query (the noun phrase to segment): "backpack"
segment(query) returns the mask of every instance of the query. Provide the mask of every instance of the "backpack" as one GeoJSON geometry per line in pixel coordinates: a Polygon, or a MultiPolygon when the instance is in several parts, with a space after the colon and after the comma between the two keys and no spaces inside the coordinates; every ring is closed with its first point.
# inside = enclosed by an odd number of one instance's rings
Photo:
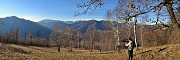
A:
{"type": "Polygon", "coordinates": [[[131,46],[129,48],[130,50],[135,48],[136,46],[134,41],[132,41],[131,46]]]}
{"type": "Polygon", "coordinates": [[[132,41],[132,45],[134,46],[131,47],[135,48],[136,46],[135,41],[132,41]]]}

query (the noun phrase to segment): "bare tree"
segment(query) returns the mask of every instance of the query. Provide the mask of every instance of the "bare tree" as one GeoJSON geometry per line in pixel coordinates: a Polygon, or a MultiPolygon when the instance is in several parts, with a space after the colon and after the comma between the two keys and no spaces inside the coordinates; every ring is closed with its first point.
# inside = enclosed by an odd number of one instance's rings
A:
{"type": "Polygon", "coordinates": [[[57,29],[54,25],[54,27],[52,31],[50,36],[50,40],[54,40],[55,41],[58,48],[58,52],[60,52],[60,46],[61,48],[60,41],[60,31],[58,30],[57,29]]]}
{"type": "Polygon", "coordinates": [[[95,26],[93,26],[88,29],[87,30],[86,34],[88,38],[90,41],[89,40],[90,44],[90,51],[92,52],[94,49],[95,47],[95,43],[94,45],[95,41],[95,37],[96,39],[95,35],[97,31],[97,30],[95,26]]]}
{"type": "MultiPolygon", "coordinates": [[[[115,14],[115,18],[113,15],[113,12],[110,10],[106,12],[106,16],[107,20],[111,21],[110,22],[110,26],[114,32],[113,31],[114,35],[114,36],[116,39],[117,40],[116,43],[115,49],[119,49],[117,50],[120,51],[120,38],[119,33],[120,35],[119,29],[120,21],[121,20],[117,19],[117,15],[119,14],[115,14]]],[[[114,11],[115,13],[120,11],[118,9],[114,11]]]]}
{"type": "Polygon", "coordinates": [[[102,52],[103,46],[103,34],[102,36],[103,32],[99,30],[98,29],[100,41],[99,42],[99,51],[102,52]]]}
{"type": "MultiPolygon", "coordinates": [[[[124,23],[127,23],[128,21],[132,21],[133,19],[134,23],[134,34],[136,46],[137,48],[137,41],[136,32],[137,20],[136,18],[140,16],[148,13],[154,11],[158,11],[158,14],[157,15],[159,16],[160,15],[160,11],[165,10],[167,11],[170,17],[170,19],[172,23],[171,27],[178,28],[177,19],[176,21],[175,15],[173,10],[173,6],[172,8],[173,4],[174,4],[178,2],[178,0],[119,0],[117,7],[115,7],[115,10],[119,9],[118,10],[117,15],[115,15],[119,20],[123,20],[127,21],[124,23]],[[159,2],[157,3],[152,3],[154,2],[159,2]],[[165,7],[167,8],[162,8],[165,7]]],[[[80,15],[87,13],[89,10],[93,10],[94,11],[97,7],[101,7],[103,5],[103,1],[105,0],[89,0],[89,1],[84,3],[84,2],[81,4],[76,5],[78,6],[76,7],[86,9],[81,13],[76,13],[76,17],[78,15],[80,15]],[[91,7],[91,6],[95,6],[96,7],[91,7]]],[[[157,22],[159,21],[159,17],[158,17],[157,18],[157,22]]]]}
{"type": "Polygon", "coordinates": [[[80,49],[80,45],[82,34],[81,36],[80,31],[78,31],[77,36],[78,44],[77,42],[78,46],[78,49],[80,49]]]}
{"type": "Polygon", "coordinates": [[[140,33],[141,33],[140,36],[141,40],[140,38],[141,42],[141,45],[144,46],[143,33],[144,29],[145,21],[147,21],[148,17],[148,15],[144,15],[146,16],[143,16],[141,22],[140,33]],[[144,19],[146,20],[143,20],[144,19]]]}
{"type": "Polygon", "coordinates": [[[75,39],[75,32],[69,27],[64,28],[61,32],[61,35],[62,45],[66,46],[65,47],[69,46],[69,51],[72,52],[73,44],[73,43],[75,39]]]}
{"type": "Polygon", "coordinates": [[[19,32],[19,28],[16,28],[14,34],[15,32],[15,43],[18,44],[19,32]]]}
{"type": "Polygon", "coordinates": [[[70,35],[70,41],[69,45],[70,43],[69,47],[70,45],[69,51],[72,52],[73,44],[74,36],[72,35],[70,35]]]}
{"type": "Polygon", "coordinates": [[[25,33],[24,42],[21,42],[25,44],[23,45],[33,45],[32,38],[32,34],[30,32],[26,32],[28,33],[25,33]]]}
{"type": "Polygon", "coordinates": [[[16,29],[10,30],[10,32],[6,34],[7,42],[8,43],[13,43],[17,44],[17,42],[19,35],[19,29],[17,27],[16,29]]]}
{"type": "Polygon", "coordinates": [[[35,32],[36,37],[39,39],[41,36],[41,31],[36,31],[38,32],[35,32]]]}
{"type": "Polygon", "coordinates": [[[175,12],[176,14],[175,15],[178,23],[180,24],[180,1],[178,0],[179,1],[175,4],[176,8],[175,6],[175,12]]]}

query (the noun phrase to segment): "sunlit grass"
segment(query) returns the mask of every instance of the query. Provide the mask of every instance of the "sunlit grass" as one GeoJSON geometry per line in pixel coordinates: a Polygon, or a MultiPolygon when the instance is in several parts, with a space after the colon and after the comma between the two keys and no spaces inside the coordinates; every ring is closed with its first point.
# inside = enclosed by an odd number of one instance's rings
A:
{"type": "MultiPolygon", "coordinates": [[[[106,51],[100,52],[97,50],[93,50],[93,52],[90,52],[90,50],[86,50],[76,49],[74,47],[73,52],[69,52],[69,49],[65,48],[61,48],[61,52],[58,52],[56,47],[50,47],[52,48],[47,47],[43,47],[29,46],[25,46],[10,44],[4,45],[4,44],[0,46],[0,59],[17,59],[35,60],[127,60],[127,51],[126,49],[122,49],[120,52],[114,51],[106,51]]],[[[176,44],[172,45],[167,45],[155,47],[145,48],[140,47],[138,51],[135,51],[134,49],[134,59],[137,60],[156,60],[160,59],[167,60],[178,60],[180,57],[180,53],[179,48],[180,50],[180,46],[179,44],[176,44]],[[166,48],[163,50],[161,49],[166,48]]]]}

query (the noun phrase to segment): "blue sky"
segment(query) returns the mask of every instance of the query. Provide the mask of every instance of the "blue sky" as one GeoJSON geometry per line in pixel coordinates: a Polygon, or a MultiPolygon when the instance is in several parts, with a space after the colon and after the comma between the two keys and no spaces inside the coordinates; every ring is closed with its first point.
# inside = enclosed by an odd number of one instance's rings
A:
{"type": "Polygon", "coordinates": [[[117,0],[104,0],[104,4],[105,3],[102,7],[103,8],[99,8],[92,14],[87,13],[89,14],[87,14],[75,17],[74,18],[74,13],[79,9],[76,6],[76,4],[81,3],[83,1],[87,1],[85,0],[0,0],[0,17],[15,16],[37,22],[44,19],[52,19],[66,21],[72,21],[88,19],[103,19],[103,18],[105,14],[106,10],[113,9],[115,5],[116,7],[117,0]]]}

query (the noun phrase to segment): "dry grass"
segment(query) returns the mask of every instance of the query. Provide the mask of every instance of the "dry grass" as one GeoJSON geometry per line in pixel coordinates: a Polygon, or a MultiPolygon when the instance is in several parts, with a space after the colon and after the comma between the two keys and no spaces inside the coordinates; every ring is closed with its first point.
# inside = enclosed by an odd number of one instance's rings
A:
{"type": "MultiPolygon", "coordinates": [[[[53,47],[52,48],[44,47],[26,46],[24,46],[11,44],[3,45],[5,44],[1,45],[0,46],[0,60],[127,60],[127,51],[123,49],[121,52],[111,51],[100,52],[96,50],[95,50],[92,52],[91,52],[88,50],[82,50],[74,49],[74,51],[73,52],[69,52],[68,49],[64,48],[61,49],[61,52],[57,52],[57,48],[53,47]]],[[[175,44],[177,45],[167,45],[155,47],[147,48],[142,48],[140,47],[138,51],[134,51],[134,59],[137,60],[176,60],[180,59],[180,44],[175,44]]]]}

